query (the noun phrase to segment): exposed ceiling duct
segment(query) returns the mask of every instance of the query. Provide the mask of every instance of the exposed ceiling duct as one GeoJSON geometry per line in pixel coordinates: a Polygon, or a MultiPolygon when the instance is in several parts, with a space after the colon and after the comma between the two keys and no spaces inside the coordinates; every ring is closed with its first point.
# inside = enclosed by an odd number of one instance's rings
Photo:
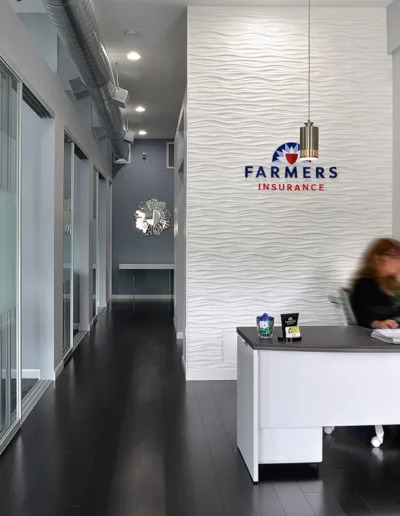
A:
{"type": "Polygon", "coordinates": [[[127,130],[122,118],[121,107],[124,108],[128,99],[128,92],[120,88],[116,85],[109,58],[101,38],[95,16],[92,0],[42,0],[43,5],[56,28],[59,36],[73,61],[88,92],[91,97],[101,124],[112,146],[116,159],[129,161],[131,145],[134,139],[134,134],[127,130]]]}

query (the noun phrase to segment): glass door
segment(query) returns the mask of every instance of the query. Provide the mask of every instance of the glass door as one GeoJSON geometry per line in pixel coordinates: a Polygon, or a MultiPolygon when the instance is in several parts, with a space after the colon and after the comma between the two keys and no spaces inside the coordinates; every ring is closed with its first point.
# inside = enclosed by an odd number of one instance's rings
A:
{"type": "Polygon", "coordinates": [[[64,209],[63,216],[64,220],[63,251],[64,268],[63,283],[63,355],[65,356],[71,349],[73,345],[73,243],[72,239],[73,227],[73,201],[72,197],[73,189],[74,143],[65,135],[64,148],[64,209]]]}
{"type": "Polygon", "coordinates": [[[92,248],[93,263],[93,313],[92,317],[95,318],[97,314],[98,310],[98,281],[99,277],[98,270],[98,184],[99,176],[98,172],[94,167],[93,190],[93,216],[92,235],[93,249],[92,248]]]}
{"type": "Polygon", "coordinates": [[[20,97],[21,85],[0,62],[0,372],[0,445],[3,443],[21,416],[21,389],[19,313],[20,288],[19,281],[20,246],[19,237],[19,159],[20,97]]]}
{"type": "Polygon", "coordinates": [[[75,155],[74,159],[73,180],[73,213],[72,250],[72,256],[73,270],[72,274],[73,282],[73,296],[72,300],[73,304],[73,341],[76,335],[80,332],[81,326],[80,310],[81,310],[80,301],[81,291],[81,275],[82,277],[81,267],[79,261],[81,242],[77,235],[79,230],[81,213],[78,207],[78,201],[80,194],[81,183],[79,175],[83,172],[81,171],[82,164],[81,160],[75,155]]]}

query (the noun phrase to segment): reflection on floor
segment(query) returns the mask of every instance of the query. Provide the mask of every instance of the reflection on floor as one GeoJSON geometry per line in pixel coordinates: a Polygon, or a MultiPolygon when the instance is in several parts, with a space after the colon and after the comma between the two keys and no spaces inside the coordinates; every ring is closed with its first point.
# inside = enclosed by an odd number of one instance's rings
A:
{"type": "Polygon", "coordinates": [[[102,314],[90,335],[85,338],[59,378],[56,388],[50,387],[28,418],[20,433],[0,460],[0,515],[11,516],[328,516],[400,515],[400,437],[396,429],[389,429],[382,450],[373,450],[368,441],[374,429],[338,429],[324,440],[324,460],[318,475],[312,467],[263,467],[259,485],[253,485],[236,447],[236,382],[184,382],[180,357],[175,341],[170,305],[116,303],[112,309],[102,314]]]}

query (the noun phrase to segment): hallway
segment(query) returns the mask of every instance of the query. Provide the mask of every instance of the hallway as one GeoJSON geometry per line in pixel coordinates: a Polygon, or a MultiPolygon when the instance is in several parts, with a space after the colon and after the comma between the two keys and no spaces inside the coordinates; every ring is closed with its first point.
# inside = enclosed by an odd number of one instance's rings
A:
{"type": "Polygon", "coordinates": [[[388,439],[381,451],[374,454],[368,444],[368,435],[360,440],[353,430],[336,432],[333,439],[326,439],[325,460],[320,469],[320,480],[311,468],[267,468],[262,472],[260,485],[254,487],[236,450],[235,439],[236,427],[235,382],[202,382],[185,384],[178,350],[175,345],[170,305],[118,303],[101,316],[91,335],[84,340],[60,377],[55,388],[50,388],[0,460],[0,516],[323,516],[363,515],[370,514],[389,515],[400,514],[400,447],[388,439]]]}

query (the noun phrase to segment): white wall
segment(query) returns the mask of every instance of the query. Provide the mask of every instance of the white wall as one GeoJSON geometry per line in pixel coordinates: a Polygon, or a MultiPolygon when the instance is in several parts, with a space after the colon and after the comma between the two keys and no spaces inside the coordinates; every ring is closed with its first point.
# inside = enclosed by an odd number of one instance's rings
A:
{"type": "Polygon", "coordinates": [[[325,192],[285,192],[257,191],[256,180],[244,179],[244,166],[255,164],[271,165],[272,154],[280,144],[299,140],[299,129],[307,119],[307,9],[294,9],[237,7],[188,7],[188,202],[187,227],[187,379],[235,378],[235,328],[241,325],[255,325],[255,317],[266,311],[277,318],[287,311],[300,311],[300,324],[341,324],[340,313],[327,301],[327,296],[348,282],[361,252],[373,237],[392,234],[392,99],[391,60],[386,53],[386,9],[313,9],[312,32],[312,118],[320,128],[320,166],[338,166],[339,178],[325,181],[325,192]]]}
{"type": "Polygon", "coordinates": [[[24,25],[8,3],[3,1],[0,5],[0,56],[27,85],[55,116],[54,125],[54,136],[55,146],[54,153],[51,158],[54,172],[50,185],[49,200],[53,207],[52,213],[46,220],[48,228],[48,241],[53,253],[49,253],[48,277],[51,278],[51,285],[53,297],[51,307],[54,311],[53,324],[48,330],[53,332],[54,350],[54,362],[53,367],[57,367],[62,361],[63,319],[62,303],[63,291],[63,176],[64,129],[67,129],[72,138],[76,141],[89,158],[105,175],[112,177],[111,169],[105,157],[96,143],[90,131],[82,125],[79,117],[65,93],[58,76],[49,68],[24,25]]]}
{"type": "Polygon", "coordinates": [[[400,33],[399,29],[400,23],[400,0],[395,0],[388,8],[388,53],[392,54],[393,76],[393,235],[400,240],[400,207],[398,200],[400,193],[400,172],[399,168],[400,158],[400,33]]]}
{"type": "MultiPolygon", "coordinates": [[[[393,234],[395,238],[400,239],[400,204],[398,201],[400,193],[400,122],[400,48],[394,52],[392,57],[393,61],[393,234]]],[[[400,15],[399,17],[399,24],[400,22],[400,15]]]]}
{"type": "Polygon", "coordinates": [[[388,39],[388,54],[393,52],[400,47],[400,33],[399,29],[400,13],[400,0],[393,0],[389,6],[387,10],[387,17],[388,39]]]}
{"type": "Polygon", "coordinates": [[[39,13],[22,13],[18,16],[23,23],[41,54],[51,70],[57,73],[58,63],[58,38],[56,29],[52,22],[47,14],[39,13]]]}

